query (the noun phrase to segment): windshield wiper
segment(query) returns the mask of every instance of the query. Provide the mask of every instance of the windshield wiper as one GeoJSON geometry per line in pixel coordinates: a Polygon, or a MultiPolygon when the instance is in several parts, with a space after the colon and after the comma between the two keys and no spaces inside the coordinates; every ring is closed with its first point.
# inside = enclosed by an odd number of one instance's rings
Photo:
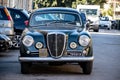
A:
{"type": "Polygon", "coordinates": [[[61,23],[73,25],[76,25],[76,22],[75,21],[71,21],[59,20],[53,20],[55,21],[48,22],[47,25],[54,23],[61,23]]]}
{"type": "Polygon", "coordinates": [[[55,20],[51,21],[45,24],[48,25],[54,23],[63,23],[65,21],[61,20],[55,20]]]}
{"type": "Polygon", "coordinates": [[[76,25],[76,22],[75,21],[71,21],[59,20],[52,20],[54,21],[50,21],[43,24],[36,25],[33,27],[43,26],[47,26],[51,24],[58,23],[63,23],[65,25],[76,25]]]}

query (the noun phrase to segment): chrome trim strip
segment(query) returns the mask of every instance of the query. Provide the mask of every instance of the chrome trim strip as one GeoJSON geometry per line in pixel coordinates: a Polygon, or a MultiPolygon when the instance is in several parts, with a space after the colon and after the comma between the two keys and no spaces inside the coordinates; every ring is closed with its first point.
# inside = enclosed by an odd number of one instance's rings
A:
{"type": "Polygon", "coordinates": [[[60,61],[72,62],[73,61],[79,62],[84,61],[93,61],[94,60],[94,56],[90,57],[62,57],[57,59],[50,57],[19,57],[19,61],[24,62],[44,62],[42,61],[47,62],[60,61]]]}
{"type": "Polygon", "coordinates": [[[55,46],[56,44],[55,49],[56,54],[55,52],[56,56],[59,56],[57,55],[58,51],[57,46],[58,42],[57,44],[58,40],[57,42],[57,32],[55,35],[55,40],[56,43],[55,46]]]}
{"type": "Polygon", "coordinates": [[[83,50],[65,50],[68,52],[83,52],[83,50]]]}

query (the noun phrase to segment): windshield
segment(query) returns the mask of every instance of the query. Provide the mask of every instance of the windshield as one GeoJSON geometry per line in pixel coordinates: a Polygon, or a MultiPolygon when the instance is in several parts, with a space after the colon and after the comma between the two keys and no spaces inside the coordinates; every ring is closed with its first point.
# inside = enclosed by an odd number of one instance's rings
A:
{"type": "Polygon", "coordinates": [[[97,9],[80,9],[80,11],[86,13],[86,15],[97,15],[97,9]]]}
{"type": "Polygon", "coordinates": [[[62,23],[67,24],[65,23],[73,25],[80,26],[81,25],[80,21],[81,23],[79,16],[77,14],[69,13],[55,12],[48,12],[46,13],[39,13],[33,14],[33,15],[30,20],[30,26],[35,26],[46,25],[47,23],[47,25],[55,23],[62,23]]]}
{"type": "Polygon", "coordinates": [[[100,17],[100,20],[103,21],[109,21],[109,18],[107,17],[100,17]]]}

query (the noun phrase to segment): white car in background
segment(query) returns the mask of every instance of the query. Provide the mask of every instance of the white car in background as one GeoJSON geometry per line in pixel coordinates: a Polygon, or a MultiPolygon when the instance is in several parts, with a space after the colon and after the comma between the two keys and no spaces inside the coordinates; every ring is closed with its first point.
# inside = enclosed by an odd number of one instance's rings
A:
{"type": "Polygon", "coordinates": [[[109,30],[111,30],[112,23],[111,22],[108,17],[104,16],[106,17],[100,17],[100,22],[99,27],[101,28],[105,28],[109,30]]]}

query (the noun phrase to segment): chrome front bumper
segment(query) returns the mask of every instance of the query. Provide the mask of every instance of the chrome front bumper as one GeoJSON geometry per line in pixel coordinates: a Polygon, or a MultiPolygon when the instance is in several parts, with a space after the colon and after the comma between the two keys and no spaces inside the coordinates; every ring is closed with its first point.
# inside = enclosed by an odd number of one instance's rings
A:
{"type": "Polygon", "coordinates": [[[90,57],[63,57],[59,58],[45,57],[19,57],[19,61],[22,62],[80,62],[84,61],[82,62],[87,61],[93,61],[94,60],[94,56],[90,57]]]}

